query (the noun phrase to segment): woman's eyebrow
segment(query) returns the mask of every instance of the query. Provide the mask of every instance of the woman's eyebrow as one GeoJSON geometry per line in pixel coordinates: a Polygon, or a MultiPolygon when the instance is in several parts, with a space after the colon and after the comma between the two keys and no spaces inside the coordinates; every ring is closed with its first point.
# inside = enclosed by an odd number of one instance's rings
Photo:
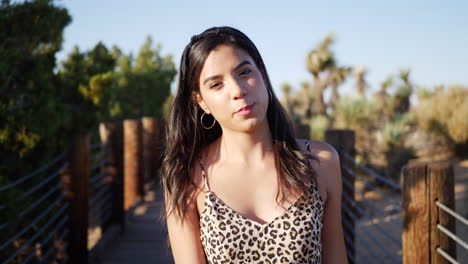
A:
{"type": "Polygon", "coordinates": [[[252,64],[248,61],[246,60],[236,66],[233,70],[234,71],[238,70],[240,68],[245,65],[250,65],[252,64]]]}
{"type": "MultiPolygon", "coordinates": [[[[235,71],[242,67],[242,66],[247,65],[253,65],[248,61],[246,60],[242,62],[235,67],[234,67],[233,71],[235,71]]],[[[203,85],[204,85],[211,80],[220,78],[222,76],[220,75],[214,75],[216,76],[212,76],[205,78],[205,79],[203,83],[203,85]]]]}

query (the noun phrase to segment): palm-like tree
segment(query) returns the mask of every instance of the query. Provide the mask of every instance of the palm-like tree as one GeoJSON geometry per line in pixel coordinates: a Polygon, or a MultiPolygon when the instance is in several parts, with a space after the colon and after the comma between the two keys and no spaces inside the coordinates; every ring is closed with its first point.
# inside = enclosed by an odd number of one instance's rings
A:
{"type": "MultiPolygon", "coordinates": [[[[326,114],[326,106],[323,99],[323,94],[326,87],[327,83],[321,80],[319,74],[335,66],[335,60],[333,52],[330,51],[329,46],[333,43],[334,39],[334,34],[328,34],[323,41],[319,44],[318,48],[313,50],[307,55],[306,60],[306,67],[309,72],[313,75],[314,81],[314,95],[315,99],[313,112],[320,114],[326,114]]],[[[309,108],[313,108],[310,105],[309,108]]]]}

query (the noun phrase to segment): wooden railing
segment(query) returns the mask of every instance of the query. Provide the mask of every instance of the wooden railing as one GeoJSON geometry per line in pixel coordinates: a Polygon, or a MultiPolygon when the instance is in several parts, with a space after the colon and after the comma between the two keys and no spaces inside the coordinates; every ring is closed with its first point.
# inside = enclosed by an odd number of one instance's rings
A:
{"type": "Polygon", "coordinates": [[[71,136],[70,149],[32,173],[0,187],[0,212],[8,214],[8,220],[0,224],[1,233],[0,250],[1,263],[88,263],[89,253],[98,245],[110,226],[117,226],[122,231],[125,226],[125,213],[142,200],[147,190],[158,181],[158,172],[161,156],[161,131],[164,124],[160,121],[147,117],[140,120],[127,120],[123,122],[101,123],[99,129],[99,141],[91,143],[89,133],[78,132],[71,136]]]}
{"type": "Polygon", "coordinates": [[[335,147],[340,156],[342,179],[342,221],[349,263],[458,263],[456,252],[456,242],[464,249],[468,251],[468,244],[465,239],[458,236],[455,231],[455,220],[460,221],[464,227],[468,227],[468,220],[454,211],[454,175],[452,166],[450,162],[443,162],[423,163],[411,161],[401,171],[401,185],[377,173],[354,159],[354,132],[349,130],[328,130],[326,134],[326,141],[335,147]],[[358,183],[374,193],[383,203],[377,204],[356,187],[358,183]],[[361,226],[357,233],[357,221],[367,219],[367,227],[361,226]],[[378,187],[371,183],[378,183],[378,187]]]}

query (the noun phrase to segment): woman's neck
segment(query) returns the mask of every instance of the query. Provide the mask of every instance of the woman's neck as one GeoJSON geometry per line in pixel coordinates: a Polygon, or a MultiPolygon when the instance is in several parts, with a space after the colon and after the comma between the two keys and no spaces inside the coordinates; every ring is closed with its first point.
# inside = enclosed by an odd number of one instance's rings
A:
{"type": "Polygon", "coordinates": [[[243,132],[227,131],[223,131],[223,133],[216,145],[219,151],[219,156],[220,160],[227,161],[230,163],[237,163],[248,166],[254,162],[257,162],[269,157],[272,153],[272,137],[267,121],[266,123],[252,132],[247,133],[243,132]]]}

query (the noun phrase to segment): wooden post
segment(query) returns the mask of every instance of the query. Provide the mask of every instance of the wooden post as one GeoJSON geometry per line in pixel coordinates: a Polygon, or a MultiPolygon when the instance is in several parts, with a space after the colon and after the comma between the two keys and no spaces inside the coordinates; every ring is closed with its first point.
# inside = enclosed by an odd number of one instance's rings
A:
{"type": "Polygon", "coordinates": [[[437,229],[437,223],[447,228],[455,234],[455,221],[454,217],[450,216],[436,205],[435,201],[439,201],[450,208],[455,209],[454,184],[454,174],[452,165],[448,162],[444,162],[442,163],[432,163],[428,165],[429,190],[430,190],[429,204],[430,212],[431,239],[430,243],[431,263],[449,263],[436,251],[438,246],[450,255],[454,257],[456,256],[456,246],[455,241],[437,229]]]}
{"type": "Polygon", "coordinates": [[[125,120],[123,125],[124,129],[124,206],[125,210],[129,209],[137,200],[141,194],[141,165],[141,161],[140,157],[141,153],[140,134],[141,126],[137,120],[125,120]]]}
{"type": "Polygon", "coordinates": [[[154,181],[156,176],[156,166],[158,134],[158,130],[157,119],[150,117],[142,117],[143,135],[143,154],[144,182],[145,186],[146,186],[154,181]]]}
{"type": "Polygon", "coordinates": [[[71,180],[70,184],[71,194],[71,202],[69,211],[70,221],[70,257],[71,263],[88,263],[88,251],[87,247],[88,235],[88,223],[89,199],[88,194],[89,172],[89,136],[83,133],[78,133],[73,136],[70,153],[69,153],[71,180]]]}
{"type": "Polygon", "coordinates": [[[402,241],[403,263],[450,263],[435,250],[439,247],[455,258],[456,250],[454,241],[438,230],[437,224],[440,224],[455,233],[455,223],[453,218],[447,214],[435,204],[436,200],[454,209],[454,176],[452,167],[449,162],[440,162],[431,164],[410,162],[402,169],[403,183],[403,226],[402,241]]]}
{"type": "Polygon", "coordinates": [[[350,169],[354,169],[354,164],[343,157],[343,153],[346,153],[354,159],[355,155],[355,151],[354,147],[355,141],[355,135],[353,130],[327,130],[325,133],[325,141],[334,147],[337,151],[340,157],[341,168],[341,172],[343,180],[342,187],[342,204],[353,211],[351,212],[344,210],[342,205],[342,222],[343,232],[346,237],[345,243],[348,253],[348,263],[355,263],[355,222],[351,214],[357,216],[356,210],[353,210],[353,204],[355,200],[355,192],[354,188],[355,178],[346,171],[342,166],[346,164],[350,169]],[[350,183],[353,188],[344,183],[345,181],[350,183]]]}
{"type": "Polygon", "coordinates": [[[102,123],[100,125],[101,138],[104,145],[110,149],[106,157],[109,162],[106,175],[111,178],[112,206],[112,211],[109,223],[106,223],[105,227],[112,224],[116,224],[120,225],[123,231],[125,224],[124,204],[123,195],[124,197],[123,181],[123,126],[121,121],[102,123]]]}

